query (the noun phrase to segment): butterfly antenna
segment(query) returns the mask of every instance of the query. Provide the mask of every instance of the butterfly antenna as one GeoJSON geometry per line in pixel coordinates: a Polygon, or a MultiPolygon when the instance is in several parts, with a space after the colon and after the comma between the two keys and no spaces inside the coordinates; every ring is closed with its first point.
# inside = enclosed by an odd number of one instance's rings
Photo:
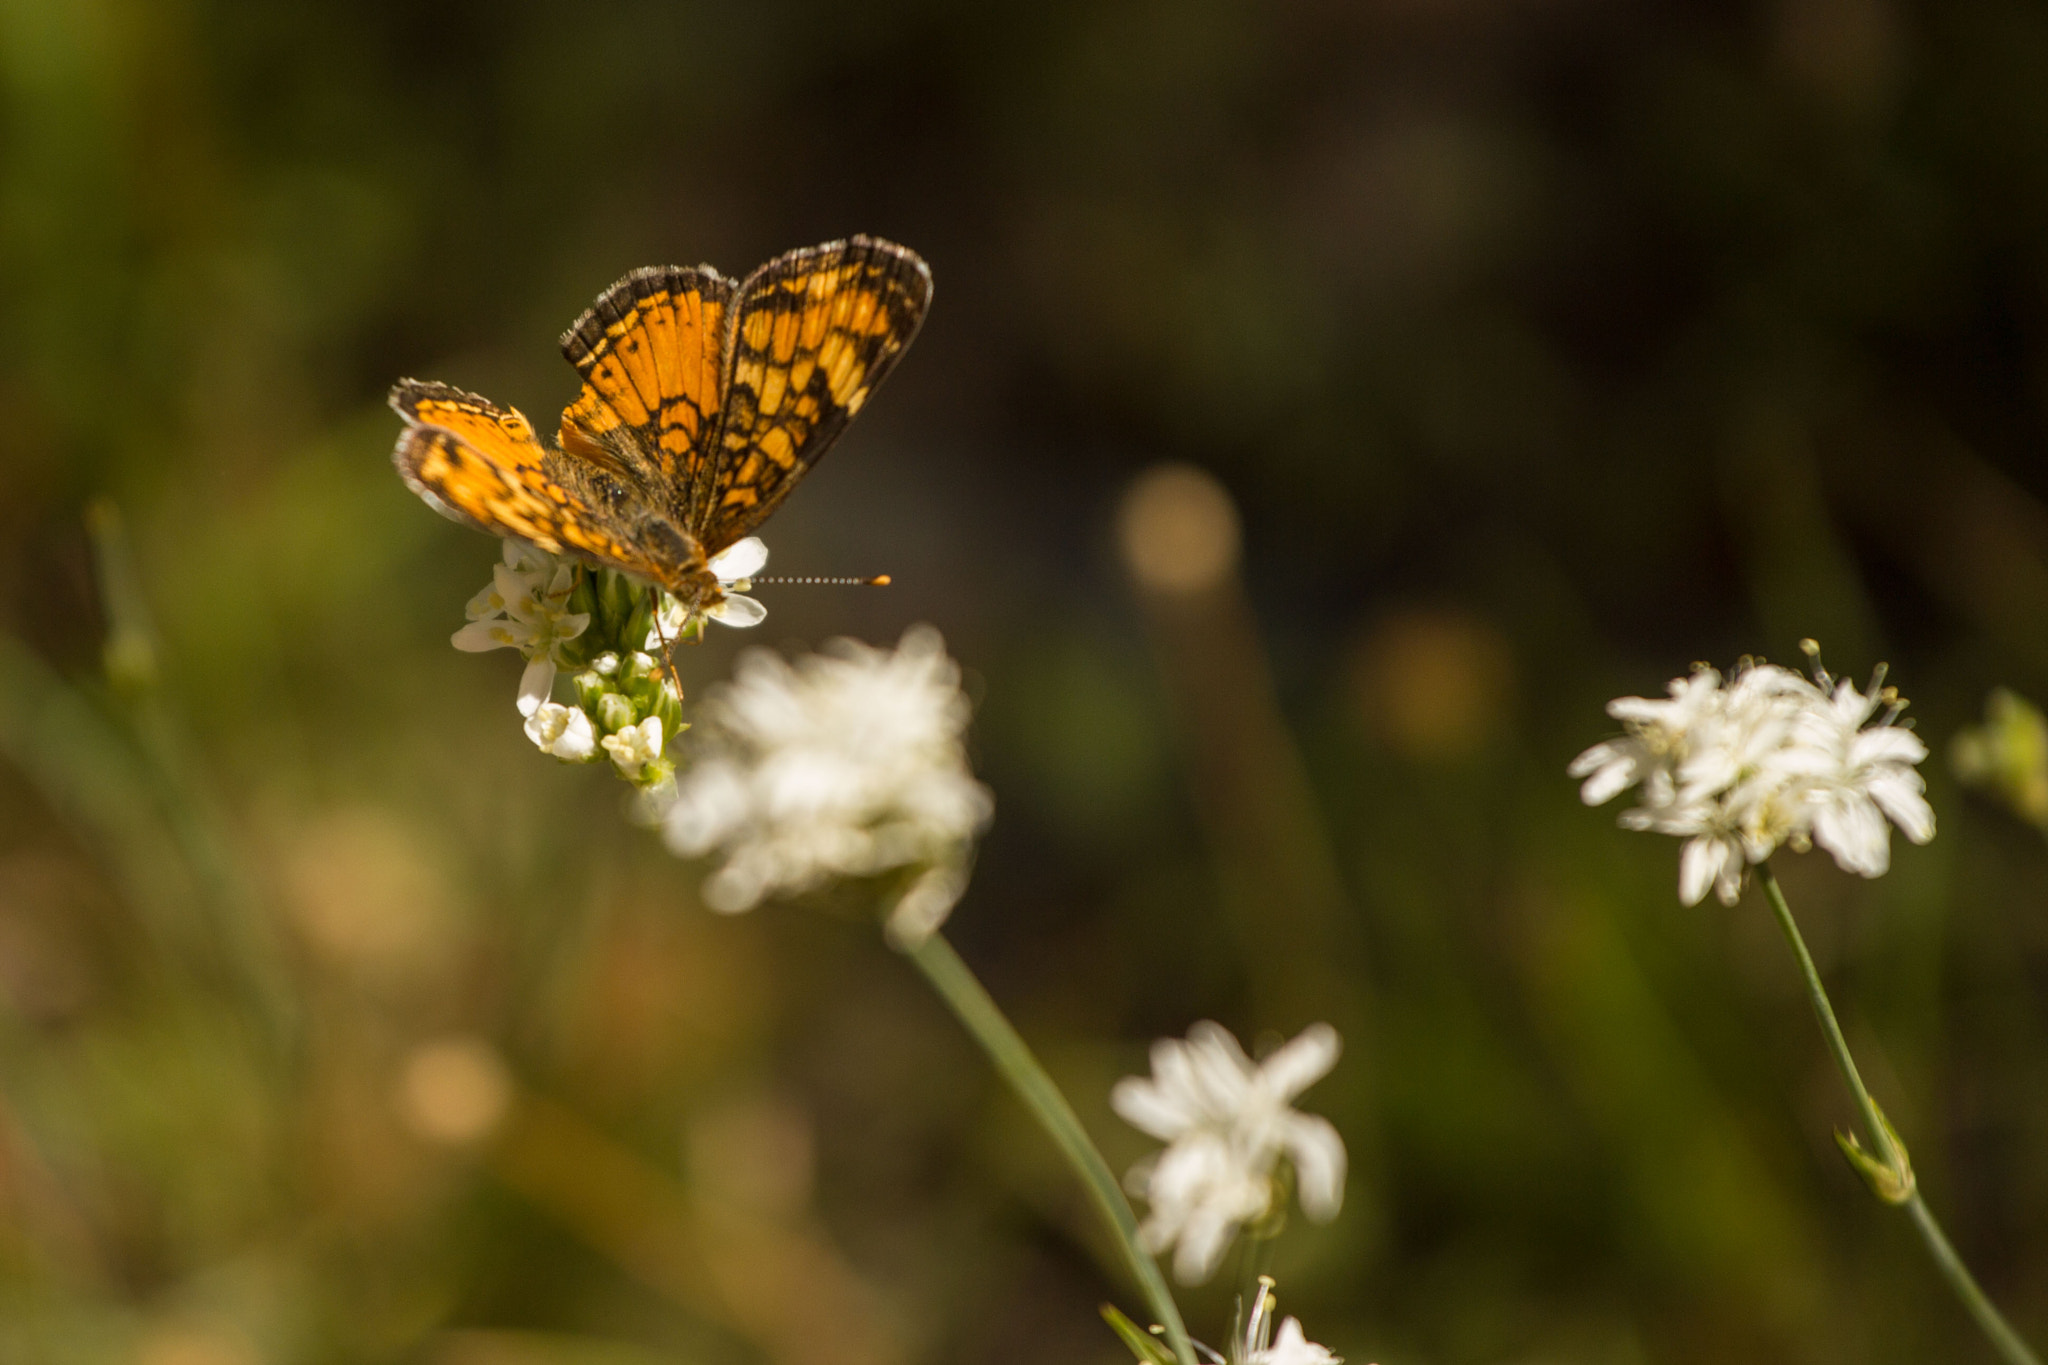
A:
{"type": "Polygon", "coordinates": [[[889,574],[883,574],[870,577],[838,577],[792,576],[754,577],[749,581],[754,584],[861,586],[889,586],[893,580],[889,574]]]}

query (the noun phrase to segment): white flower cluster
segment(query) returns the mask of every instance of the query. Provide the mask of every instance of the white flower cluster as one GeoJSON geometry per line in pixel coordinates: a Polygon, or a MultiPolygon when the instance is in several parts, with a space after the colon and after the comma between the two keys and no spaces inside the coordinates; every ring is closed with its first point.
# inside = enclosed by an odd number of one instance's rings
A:
{"type": "MultiPolygon", "coordinates": [[[[464,652],[483,652],[498,648],[517,648],[529,662],[520,683],[517,706],[521,715],[531,717],[548,701],[559,667],[579,664],[572,643],[584,635],[591,622],[591,612],[569,610],[584,571],[576,560],[551,554],[522,541],[504,538],[501,564],[494,566],[493,580],[465,605],[469,623],[453,635],[450,643],[464,652]]],[[[724,599],[705,610],[702,615],[733,627],[752,627],[765,619],[766,611],[756,599],[742,595],[768,559],[768,549],[758,537],[747,537],[711,560],[708,566],[725,590],[724,599]]],[[[690,622],[683,606],[663,592],[657,626],[651,623],[642,639],[631,641],[627,647],[655,654],[680,638],[690,622]]]]}
{"type": "Polygon", "coordinates": [[[1601,804],[1632,787],[1640,787],[1639,805],[1621,814],[1623,826],[1687,838],[1681,859],[1680,897],[1688,905],[1699,903],[1711,887],[1724,904],[1736,902],[1746,870],[1786,843],[1800,851],[1817,842],[1846,870],[1875,878],[1890,865],[1888,816],[1916,844],[1933,838],[1935,824],[1916,765],[1928,755],[1925,745],[1910,729],[1895,723],[1907,704],[1875,677],[1868,693],[1817,670],[1814,681],[1780,666],[1744,661],[1727,679],[1707,666],[1670,683],[1668,699],[1619,698],[1606,708],[1626,733],[1585,750],[1569,768],[1589,806],[1601,804]]]}
{"type": "Polygon", "coordinates": [[[697,857],[721,849],[724,861],[704,886],[705,901],[722,912],[744,911],[769,896],[802,893],[835,878],[867,876],[907,866],[925,869],[890,914],[889,929],[897,943],[914,943],[938,927],[964,889],[971,841],[992,814],[992,797],[970,774],[961,737],[971,710],[937,630],[915,626],[893,652],[842,639],[792,664],[767,650],[748,651],[736,664],[734,680],[709,700],[692,734],[693,761],[658,814],[667,844],[678,856],[697,857]]]}
{"type": "Polygon", "coordinates": [[[1183,1282],[1200,1282],[1211,1275],[1239,1226],[1267,1215],[1274,1198],[1273,1169],[1284,1154],[1293,1166],[1304,1211],[1319,1222],[1333,1218],[1341,1205],[1347,1160],[1343,1141],[1328,1120],[1294,1111],[1289,1102],[1333,1067],[1342,1046],[1337,1032],[1327,1024],[1314,1025],[1255,1065],[1227,1029],[1206,1020],[1193,1026],[1186,1040],[1163,1039],[1153,1045],[1151,1078],[1126,1077],[1112,1091],[1112,1106],[1128,1123],[1169,1144],[1163,1151],[1131,1168],[1127,1183],[1150,1207],[1140,1236],[1154,1253],[1178,1245],[1173,1268],[1183,1282]]]}
{"type": "MultiPolygon", "coordinates": [[[[453,635],[454,647],[471,652],[516,647],[528,660],[516,699],[528,738],[544,753],[569,763],[588,763],[608,755],[623,778],[648,790],[665,787],[674,765],[663,760],[664,745],[680,731],[680,693],[663,676],[667,648],[697,624],[677,599],[617,573],[595,570],[508,537],[491,582],[466,605],[470,623],[453,635]],[[566,703],[551,700],[559,671],[574,668],[576,700],[566,703]]],[[[738,628],[755,625],[765,618],[765,608],[743,592],[768,559],[767,547],[751,536],[731,546],[708,565],[726,594],[701,615],[738,628]]]]}
{"type": "Polygon", "coordinates": [[[492,583],[477,593],[465,607],[469,623],[453,635],[451,642],[460,651],[481,652],[503,647],[517,648],[529,662],[520,682],[517,705],[521,715],[531,717],[548,698],[568,644],[583,634],[590,622],[590,612],[570,612],[569,603],[579,578],[579,566],[572,560],[561,558],[509,537],[503,541],[502,562],[494,567],[492,583]]]}

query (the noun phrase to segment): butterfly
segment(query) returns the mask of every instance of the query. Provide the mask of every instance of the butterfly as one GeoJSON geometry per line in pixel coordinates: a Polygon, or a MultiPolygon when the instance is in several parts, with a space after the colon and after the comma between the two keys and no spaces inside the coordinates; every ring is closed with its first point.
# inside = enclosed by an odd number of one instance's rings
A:
{"type": "Polygon", "coordinates": [[[691,615],[720,605],[725,593],[709,562],[750,534],[772,513],[866,402],[916,336],[932,297],[931,273],[916,252],[884,240],[857,236],[782,254],[736,283],[709,266],[638,268],[607,289],[561,338],[561,349],[584,381],[580,396],[562,414],[553,444],[543,444],[525,415],[449,385],[405,379],[394,385],[389,402],[406,422],[393,461],[408,486],[438,511],[463,524],[630,575],[668,590],[691,615]]]}

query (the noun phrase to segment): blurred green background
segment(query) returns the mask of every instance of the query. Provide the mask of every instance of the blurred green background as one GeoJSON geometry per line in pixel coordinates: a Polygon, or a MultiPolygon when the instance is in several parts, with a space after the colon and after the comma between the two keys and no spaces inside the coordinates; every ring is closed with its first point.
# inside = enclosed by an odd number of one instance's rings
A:
{"type": "MultiPolygon", "coordinates": [[[[546,428],[575,389],[553,339],[605,285],[637,264],[707,260],[735,274],[787,248],[863,230],[913,245],[938,280],[929,325],[882,395],[767,530],[781,573],[893,573],[887,592],[768,588],[767,645],[940,626],[977,693],[976,762],[999,804],[955,937],[1064,1083],[1119,1169],[1147,1149],[1105,1100],[1152,1040],[1208,1016],[1267,1041],[1329,1018],[1349,1051],[1304,1103],[1341,1125],[1355,1164],[1343,1217],[1278,1244],[1282,1306],[1354,1363],[1947,1362],[1989,1358],[1899,1216],[1866,1197],[1830,1144],[1849,1111],[1763,905],[1678,907],[1675,841],[1624,834],[1578,802],[1564,765],[1610,728],[1603,702],[1752,650],[1792,663],[1804,634],[1850,675],[1888,659],[1928,741],[1940,837],[1867,884],[1814,855],[1779,860],[1859,1054],[1959,1246],[2026,1334],[2048,1342],[2048,844],[1950,779],[1939,756],[1997,683],[2048,696],[2048,12],[2019,0],[1764,0],[1742,5],[1513,0],[962,6],[0,0],[0,1224],[0,1358],[9,1362],[843,1365],[1117,1361],[1097,1303],[1139,1308],[1072,1181],[937,1004],[860,919],[780,906],[725,920],[623,810],[618,782],[538,758],[513,713],[517,660],[447,647],[497,547],[430,514],[392,475],[386,389],[400,374],[446,380],[522,407],[546,428]],[[1134,581],[1116,530],[1126,488],[1162,460],[1210,470],[1242,514],[1242,555],[1183,592],[1134,581]],[[135,602],[101,589],[85,510],[104,496],[126,517],[135,602]]],[[[695,695],[726,673],[739,637],[721,631],[681,661],[695,695]]],[[[1185,1299],[1198,1337],[1223,1338],[1229,1275],[1185,1299]]]]}

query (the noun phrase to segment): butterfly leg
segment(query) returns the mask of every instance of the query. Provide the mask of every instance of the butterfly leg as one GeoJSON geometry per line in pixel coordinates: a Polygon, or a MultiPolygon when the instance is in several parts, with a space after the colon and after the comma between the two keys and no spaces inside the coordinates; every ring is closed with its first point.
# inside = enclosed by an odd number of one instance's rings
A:
{"type": "Polygon", "coordinates": [[[661,659],[672,683],[679,703],[683,698],[684,694],[679,675],[673,660],[673,642],[669,641],[662,629],[661,618],[660,588],[649,585],[651,617],[661,648],[661,659]]]}

